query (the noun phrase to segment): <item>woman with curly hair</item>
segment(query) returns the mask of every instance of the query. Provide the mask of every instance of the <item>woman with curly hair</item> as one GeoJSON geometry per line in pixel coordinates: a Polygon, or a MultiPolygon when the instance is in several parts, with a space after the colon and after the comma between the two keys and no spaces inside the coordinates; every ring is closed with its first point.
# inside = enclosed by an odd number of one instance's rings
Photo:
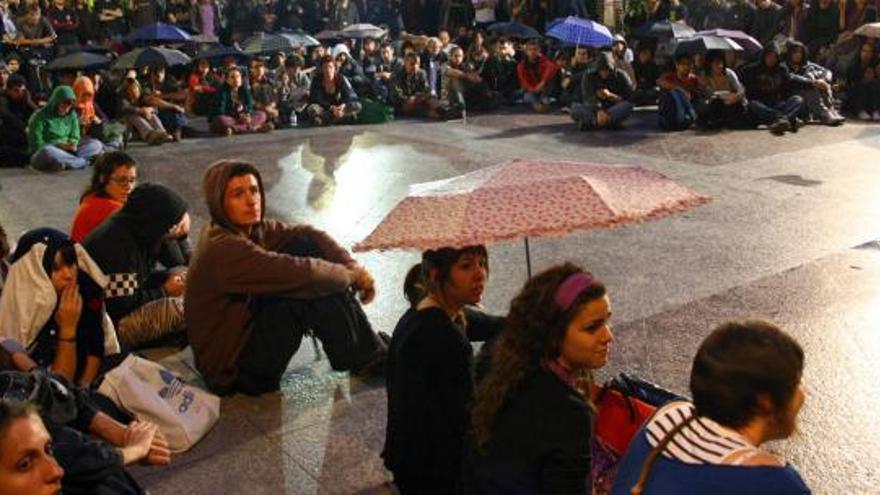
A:
{"type": "Polygon", "coordinates": [[[604,285],[591,274],[570,262],[549,269],[529,280],[512,302],[506,326],[496,345],[491,370],[478,389],[472,419],[476,451],[469,482],[473,492],[482,494],[535,493],[588,494],[591,460],[590,449],[595,412],[588,395],[592,370],[600,368],[607,363],[613,335],[609,323],[611,307],[604,285]]]}
{"type": "Polygon", "coordinates": [[[390,343],[387,370],[388,417],[383,455],[386,467],[394,473],[394,481],[401,494],[423,494],[454,495],[460,492],[460,477],[466,435],[469,425],[469,409],[474,389],[472,340],[483,340],[485,325],[470,325],[464,309],[480,301],[488,276],[488,260],[485,246],[473,246],[461,249],[445,248],[423,252],[421,265],[410,270],[404,290],[412,306],[399,320],[390,343]]]}

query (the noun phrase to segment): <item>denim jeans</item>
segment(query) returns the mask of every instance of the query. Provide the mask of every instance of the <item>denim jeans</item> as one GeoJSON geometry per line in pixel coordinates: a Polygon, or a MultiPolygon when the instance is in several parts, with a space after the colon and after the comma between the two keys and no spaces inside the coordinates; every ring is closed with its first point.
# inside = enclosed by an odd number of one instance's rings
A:
{"type": "Polygon", "coordinates": [[[772,104],[768,104],[755,100],[749,101],[749,110],[759,124],[769,125],[781,119],[793,120],[799,114],[803,105],[803,98],[797,95],[793,95],[786,99],[780,100],[772,104]]]}
{"type": "Polygon", "coordinates": [[[82,169],[88,166],[91,160],[101,154],[104,150],[104,145],[96,139],[92,138],[82,138],[79,143],[75,153],[67,151],[54,145],[49,144],[35,152],[31,159],[31,164],[34,169],[42,171],[60,171],[66,169],[82,169]]]}

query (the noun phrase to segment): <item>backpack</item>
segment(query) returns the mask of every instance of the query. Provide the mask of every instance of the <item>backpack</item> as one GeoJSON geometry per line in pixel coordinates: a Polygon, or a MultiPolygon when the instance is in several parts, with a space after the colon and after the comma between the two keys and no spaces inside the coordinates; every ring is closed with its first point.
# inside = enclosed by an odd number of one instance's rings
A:
{"type": "Polygon", "coordinates": [[[390,122],[394,120],[394,113],[393,108],[379,101],[369,98],[361,98],[362,109],[357,116],[356,124],[377,124],[390,122]]]}

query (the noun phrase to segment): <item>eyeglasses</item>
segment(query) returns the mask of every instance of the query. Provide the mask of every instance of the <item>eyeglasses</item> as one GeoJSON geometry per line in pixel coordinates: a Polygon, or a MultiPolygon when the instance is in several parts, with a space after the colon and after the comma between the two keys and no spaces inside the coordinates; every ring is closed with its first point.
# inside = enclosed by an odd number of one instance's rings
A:
{"type": "Polygon", "coordinates": [[[110,177],[110,181],[120,186],[133,185],[137,184],[137,179],[132,177],[110,177]]]}

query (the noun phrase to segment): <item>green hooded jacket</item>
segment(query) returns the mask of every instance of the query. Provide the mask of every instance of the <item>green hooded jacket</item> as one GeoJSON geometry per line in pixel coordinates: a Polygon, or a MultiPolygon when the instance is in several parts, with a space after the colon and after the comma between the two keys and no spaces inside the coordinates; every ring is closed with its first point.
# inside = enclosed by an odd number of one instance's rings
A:
{"type": "Polygon", "coordinates": [[[76,97],[71,86],[62,85],[55,88],[49,100],[45,106],[33,114],[29,120],[27,131],[30,153],[34,153],[48,144],[56,145],[69,143],[77,145],[81,139],[79,120],[77,114],[73,109],[64,117],[57,114],[57,106],[64,101],[75,101],[76,97]]]}

